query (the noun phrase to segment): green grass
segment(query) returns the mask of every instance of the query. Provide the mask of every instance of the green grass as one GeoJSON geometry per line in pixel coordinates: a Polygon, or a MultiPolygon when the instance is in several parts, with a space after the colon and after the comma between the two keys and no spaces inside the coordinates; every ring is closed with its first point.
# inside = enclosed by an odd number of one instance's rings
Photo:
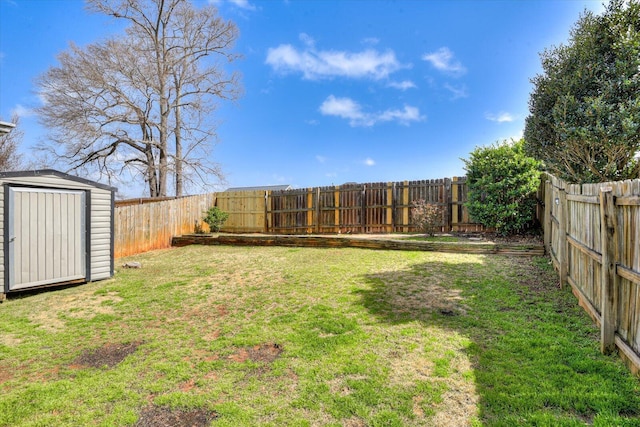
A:
{"type": "Polygon", "coordinates": [[[619,358],[598,353],[598,332],[569,291],[556,289],[557,280],[546,259],[353,249],[191,247],[153,252],[124,260],[141,261],[143,269],[119,270],[112,280],[9,298],[0,307],[0,426],[132,426],[150,405],[177,410],[203,409],[217,413],[213,426],[420,426],[425,425],[640,426],[640,380],[630,375],[619,358]],[[79,356],[106,344],[139,343],[136,351],[114,366],[89,367],[78,363],[79,356]],[[275,349],[282,351],[273,357],[250,357],[261,349],[275,349]]]}

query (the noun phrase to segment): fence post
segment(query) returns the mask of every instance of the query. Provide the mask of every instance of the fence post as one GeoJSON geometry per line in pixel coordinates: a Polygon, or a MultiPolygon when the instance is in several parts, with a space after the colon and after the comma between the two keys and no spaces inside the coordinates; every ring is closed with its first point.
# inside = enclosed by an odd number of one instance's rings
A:
{"type": "Polygon", "coordinates": [[[334,191],[334,223],[336,228],[336,232],[340,234],[340,209],[339,211],[340,203],[340,188],[339,186],[335,186],[334,191]]]}
{"type": "Polygon", "coordinates": [[[567,281],[568,273],[568,244],[566,226],[568,219],[568,213],[566,191],[564,188],[559,188],[558,215],[559,228],[558,232],[560,237],[560,242],[558,250],[558,258],[560,269],[559,273],[560,279],[560,288],[562,289],[567,281]]]}
{"type": "Polygon", "coordinates": [[[617,314],[618,286],[616,267],[619,260],[617,228],[617,217],[615,207],[615,202],[611,187],[602,187],[600,194],[601,238],[602,244],[602,274],[601,278],[602,282],[601,305],[601,353],[608,354],[615,350],[615,335],[617,314]]]}
{"type": "Polygon", "coordinates": [[[363,187],[361,193],[361,233],[366,233],[366,185],[363,185],[363,187]]]}
{"type": "Polygon", "coordinates": [[[403,191],[402,196],[402,201],[401,203],[403,207],[403,232],[409,232],[409,181],[404,181],[403,191]]]}
{"type": "Polygon", "coordinates": [[[321,210],[320,209],[320,187],[316,187],[315,202],[315,211],[316,219],[315,230],[318,235],[320,232],[321,210]]]}
{"type": "Polygon", "coordinates": [[[543,215],[544,245],[547,253],[551,253],[552,220],[551,217],[552,199],[551,201],[552,195],[551,184],[549,180],[546,180],[543,185],[544,185],[544,217],[543,215]]]}
{"type": "Polygon", "coordinates": [[[444,210],[443,232],[448,232],[452,231],[451,222],[452,203],[451,186],[451,178],[444,178],[443,196],[444,210]]]}
{"type": "Polygon", "coordinates": [[[269,191],[265,190],[264,195],[264,231],[265,233],[269,233],[269,218],[268,197],[268,192],[269,191]]]}
{"type": "Polygon", "coordinates": [[[313,219],[313,215],[314,211],[313,206],[313,188],[309,187],[307,189],[306,205],[307,213],[307,224],[306,233],[309,234],[313,233],[314,228],[313,219]]]}
{"type": "Polygon", "coordinates": [[[452,180],[451,191],[451,212],[452,210],[451,219],[451,231],[460,231],[459,226],[459,210],[458,206],[459,192],[458,177],[453,176],[452,180]]]}
{"type": "Polygon", "coordinates": [[[386,192],[386,202],[387,206],[386,211],[386,233],[393,233],[394,229],[393,218],[393,209],[394,205],[393,198],[393,184],[388,181],[386,192]]]}

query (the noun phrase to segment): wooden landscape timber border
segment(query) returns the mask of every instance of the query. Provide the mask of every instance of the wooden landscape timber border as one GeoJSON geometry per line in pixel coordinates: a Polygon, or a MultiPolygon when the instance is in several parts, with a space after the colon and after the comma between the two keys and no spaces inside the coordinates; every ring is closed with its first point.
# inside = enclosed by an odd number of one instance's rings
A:
{"type": "Polygon", "coordinates": [[[409,240],[401,238],[397,239],[368,237],[346,236],[306,235],[261,235],[221,234],[219,235],[193,235],[177,236],[172,239],[172,246],[180,247],[197,244],[202,245],[268,246],[311,247],[333,248],[344,247],[390,250],[431,251],[454,253],[483,254],[494,254],[518,256],[544,256],[544,246],[535,244],[521,244],[461,242],[440,242],[409,240]]]}
{"type": "Polygon", "coordinates": [[[600,329],[600,347],[604,354],[617,351],[634,374],[640,374],[640,180],[578,185],[568,183],[549,175],[541,188],[541,195],[544,199],[544,239],[545,245],[559,274],[561,288],[567,282],[580,303],[600,329]]]}

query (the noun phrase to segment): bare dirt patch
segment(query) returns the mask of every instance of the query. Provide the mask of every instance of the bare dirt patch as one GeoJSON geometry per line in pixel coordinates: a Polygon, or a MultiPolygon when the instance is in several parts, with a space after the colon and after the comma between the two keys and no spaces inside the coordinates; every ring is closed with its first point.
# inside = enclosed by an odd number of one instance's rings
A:
{"type": "Polygon", "coordinates": [[[22,339],[17,337],[14,335],[10,333],[4,333],[0,338],[0,345],[3,345],[9,347],[13,347],[18,345],[22,343],[22,339]]]}
{"type": "Polygon", "coordinates": [[[244,347],[239,349],[228,358],[234,361],[241,363],[250,360],[254,362],[258,362],[271,363],[279,357],[283,350],[282,346],[276,343],[271,343],[267,344],[263,344],[250,347],[244,347]]]}
{"type": "Polygon", "coordinates": [[[100,368],[106,366],[112,368],[121,362],[129,355],[135,352],[141,342],[132,342],[134,343],[122,344],[107,344],[102,347],[92,350],[88,350],[75,359],[72,366],[76,366],[100,368]]]}
{"type": "Polygon", "coordinates": [[[13,376],[12,374],[8,369],[1,366],[0,367],[0,384],[1,384],[13,378],[13,376]]]}
{"type": "Polygon", "coordinates": [[[146,408],[141,412],[140,417],[135,425],[137,427],[202,427],[209,426],[212,421],[217,418],[217,413],[202,409],[190,410],[173,410],[155,406],[151,406],[146,408]]]}
{"type": "Polygon", "coordinates": [[[50,294],[47,303],[43,304],[39,310],[34,310],[29,316],[29,320],[40,325],[40,327],[50,332],[59,332],[65,328],[65,324],[64,320],[60,318],[59,314],[63,314],[67,316],[77,318],[89,320],[100,314],[112,314],[114,310],[111,304],[121,302],[123,299],[114,292],[110,292],[103,295],[95,295],[95,288],[90,288],[90,285],[82,285],[88,288],[80,292],[67,295],[50,294]]]}

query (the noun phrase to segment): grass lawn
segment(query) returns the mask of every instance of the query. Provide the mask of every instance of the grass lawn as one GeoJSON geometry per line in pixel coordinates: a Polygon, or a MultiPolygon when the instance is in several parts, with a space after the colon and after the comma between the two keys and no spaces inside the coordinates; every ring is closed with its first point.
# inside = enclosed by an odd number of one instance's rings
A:
{"type": "Polygon", "coordinates": [[[117,261],[141,261],[142,269],[119,269],[113,280],[10,298],[0,308],[0,426],[113,426],[202,425],[225,426],[563,426],[640,426],[640,380],[630,375],[616,356],[602,356],[598,350],[598,332],[569,291],[556,289],[557,280],[546,259],[416,252],[268,247],[193,246],[150,253],[117,261]]]}

